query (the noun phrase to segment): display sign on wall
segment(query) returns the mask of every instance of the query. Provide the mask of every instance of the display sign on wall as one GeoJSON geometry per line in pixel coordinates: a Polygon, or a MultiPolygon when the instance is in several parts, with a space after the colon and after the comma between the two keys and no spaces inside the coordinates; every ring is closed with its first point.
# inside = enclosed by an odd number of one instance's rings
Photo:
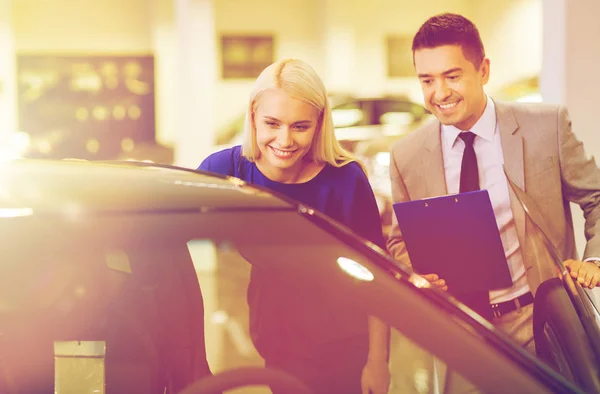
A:
{"type": "Polygon", "coordinates": [[[258,36],[224,35],[221,38],[222,79],[256,78],[266,67],[274,62],[274,39],[272,35],[258,36]]]}
{"type": "Polygon", "coordinates": [[[125,152],[133,150],[136,144],[154,142],[155,135],[154,56],[70,56],[48,55],[19,55],[17,59],[19,130],[30,134],[31,142],[26,156],[33,157],[100,159],[111,159],[119,157],[125,152]]]}

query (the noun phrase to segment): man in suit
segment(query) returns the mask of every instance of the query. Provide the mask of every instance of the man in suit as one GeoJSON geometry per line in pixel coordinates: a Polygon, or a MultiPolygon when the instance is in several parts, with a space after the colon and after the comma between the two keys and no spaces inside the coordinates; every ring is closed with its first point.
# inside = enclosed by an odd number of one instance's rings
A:
{"type": "MultiPolygon", "coordinates": [[[[461,294],[462,300],[527,349],[534,353],[532,319],[534,294],[543,281],[560,275],[556,266],[549,257],[533,222],[527,216],[507,179],[511,180],[535,202],[538,217],[535,222],[542,225],[571,275],[588,288],[596,287],[600,279],[600,172],[593,159],[585,154],[582,144],[573,134],[567,110],[563,107],[538,104],[493,102],[483,91],[490,74],[490,61],[486,57],[478,30],[471,21],[457,14],[441,14],[428,19],[415,35],[412,46],[414,65],[420,81],[426,106],[438,118],[400,140],[392,149],[390,171],[394,203],[414,200],[478,189],[487,189],[493,206],[512,280],[512,286],[478,294],[461,294]],[[577,259],[569,201],[580,205],[584,214],[587,243],[582,262],[577,259]]],[[[402,234],[395,217],[387,247],[395,258],[410,265],[402,234]]],[[[445,281],[435,273],[423,272],[430,283],[447,290],[445,281]]],[[[458,294],[461,289],[447,289],[458,294]]]]}

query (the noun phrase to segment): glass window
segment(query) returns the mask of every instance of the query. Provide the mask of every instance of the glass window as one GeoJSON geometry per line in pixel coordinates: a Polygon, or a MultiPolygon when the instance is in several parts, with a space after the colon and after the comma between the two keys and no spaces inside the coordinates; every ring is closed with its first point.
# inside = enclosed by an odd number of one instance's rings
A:
{"type": "MultiPolygon", "coordinates": [[[[294,208],[281,203],[275,210],[242,210],[195,213],[94,217],[79,216],[44,227],[42,218],[24,218],[21,225],[0,221],[0,233],[21,241],[0,243],[0,291],[0,392],[39,392],[55,386],[54,376],[62,377],[57,387],[73,387],[64,381],[65,371],[77,369],[79,377],[94,376],[104,380],[106,392],[149,393],[177,393],[198,376],[206,376],[209,367],[216,374],[242,367],[264,366],[264,356],[289,345],[284,339],[302,332],[308,344],[330,355],[329,367],[349,360],[338,353],[358,344],[366,350],[366,314],[376,309],[403,331],[393,333],[391,351],[392,393],[434,393],[447,382],[445,366],[424,349],[437,341],[455,354],[466,344],[484,357],[462,357],[462,367],[488,374],[490,370],[505,382],[539,388],[531,376],[522,374],[496,349],[484,341],[484,336],[457,314],[450,320],[420,287],[386,274],[372,259],[382,257],[353,249],[361,243],[326,231],[326,223],[336,230],[337,224],[299,216],[294,208]],[[437,318],[433,337],[421,334],[437,318]],[[351,270],[342,256],[356,261],[351,270]],[[329,346],[333,340],[341,338],[344,345],[329,346]],[[62,361],[77,354],[81,360],[62,361]],[[36,248],[27,247],[34,239],[36,248]]],[[[256,394],[269,393],[267,386],[251,386],[236,392],[256,394]]],[[[81,391],[88,382],[91,389],[102,386],[102,381],[78,379],[75,383],[81,391]]],[[[464,381],[453,374],[450,383],[465,386],[464,381]]]]}
{"type": "MultiPolygon", "coordinates": [[[[215,243],[205,240],[192,240],[188,244],[203,295],[205,310],[205,331],[208,361],[213,373],[223,372],[235,368],[250,366],[264,366],[264,361],[253,342],[250,326],[250,313],[247,300],[251,266],[240,254],[233,244],[226,242],[215,243]]],[[[393,329],[391,351],[392,382],[389,394],[427,394],[436,392],[436,384],[441,385],[445,380],[445,365],[438,360],[434,364],[434,359],[432,355],[398,332],[393,329]]],[[[260,394],[267,394],[271,392],[266,386],[246,387],[239,393],[260,394]]],[[[273,253],[278,253],[277,249],[273,247],[273,253]]],[[[462,385],[467,381],[461,378],[462,385]]]]}

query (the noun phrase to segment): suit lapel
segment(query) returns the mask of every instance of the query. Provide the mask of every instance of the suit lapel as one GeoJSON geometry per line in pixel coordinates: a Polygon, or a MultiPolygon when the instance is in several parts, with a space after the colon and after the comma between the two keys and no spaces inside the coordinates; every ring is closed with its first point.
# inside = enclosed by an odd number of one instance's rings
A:
{"type": "Polygon", "coordinates": [[[441,142],[440,122],[433,122],[425,131],[427,134],[424,145],[425,150],[420,159],[421,162],[419,168],[422,169],[420,178],[426,188],[423,194],[427,197],[439,196],[448,194],[447,190],[441,142]]]}
{"type": "MultiPolygon", "coordinates": [[[[519,131],[519,126],[510,107],[504,103],[494,102],[503,153],[505,171],[508,178],[518,186],[521,190],[525,191],[525,175],[524,168],[523,137],[519,131]]],[[[524,245],[526,226],[525,213],[521,204],[509,185],[508,185],[511,202],[511,207],[516,226],[520,244],[524,245]]]]}
{"type": "Polygon", "coordinates": [[[503,153],[505,170],[510,179],[523,190],[525,190],[524,171],[523,139],[519,132],[519,127],[512,111],[509,107],[501,103],[495,103],[497,119],[503,153]]]}

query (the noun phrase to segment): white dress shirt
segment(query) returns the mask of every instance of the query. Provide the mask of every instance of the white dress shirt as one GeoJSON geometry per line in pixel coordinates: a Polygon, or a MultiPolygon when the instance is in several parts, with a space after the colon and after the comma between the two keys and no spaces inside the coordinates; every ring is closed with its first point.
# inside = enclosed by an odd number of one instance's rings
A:
{"type": "MultiPolygon", "coordinates": [[[[478,165],[480,188],[488,191],[493,208],[513,283],[512,287],[490,291],[490,302],[493,304],[513,299],[530,291],[513,215],[511,209],[508,185],[503,169],[504,159],[497,122],[494,102],[488,96],[486,107],[482,116],[473,127],[469,130],[477,136],[473,143],[478,165]]],[[[461,165],[465,145],[463,140],[457,137],[462,131],[454,126],[442,125],[442,148],[447,190],[449,194],[459,193],[461,165]]],[[[487,264],[483,260],[480,264],[487,264]]]]}

